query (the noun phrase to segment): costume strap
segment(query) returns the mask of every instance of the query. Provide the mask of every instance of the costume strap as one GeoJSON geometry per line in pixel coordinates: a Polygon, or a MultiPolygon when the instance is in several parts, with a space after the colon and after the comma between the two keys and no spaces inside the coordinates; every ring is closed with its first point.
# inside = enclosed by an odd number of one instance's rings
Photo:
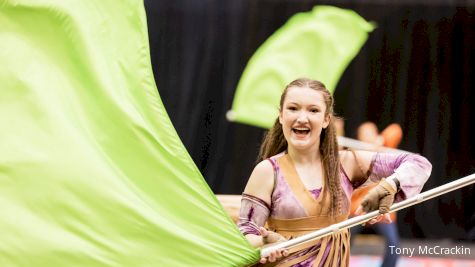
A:
{"type": "MultiPolygon", "coordinates": [[[[311,194],[303,184],[299,177],[291,158],[286,154],[277,159],[278,164],[282,173],[283,173],[284,178],[291,189],[291,190],[297,199],[306,211],[308,215],[313,216],[318,214],[320,210],[317,210],[316,201],[311,194]]],[[[323,187],[321,193],[323,195],[323,187]]]]}
{"type": "Polygon", "coordinates": [[[344,230],[314,241],[307,248],[314,246],[319,246],[313,250],[306,253],[301,253],[302,248],[297,251],[288,250],[291,254],[291,255],[277,262],[265,264],[264,267],[289,267],[315,256],[313,263],[313,267],[318,267],[322,261],[324,256],[327,254],[323,267],[349,267],[349,244],[348,231],[344,230]]]}
{"type": "Polygon", "coordinates": [[[335,217],[319,215],[292,219],[283,219],[269,218],[268,220],[269,228],[274,231],[282,235],[288,239],[294,238],[326,227],[333,224],[346,220],[349,217],[345,214],[343,214],[335,217]]]}

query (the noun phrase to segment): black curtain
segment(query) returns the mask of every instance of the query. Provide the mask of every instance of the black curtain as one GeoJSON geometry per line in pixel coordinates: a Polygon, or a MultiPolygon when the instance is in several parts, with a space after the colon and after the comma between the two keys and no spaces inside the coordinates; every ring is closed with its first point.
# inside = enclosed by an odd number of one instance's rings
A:
{"type": "MultiPolygon", "coordinates": [[[[240,194],[253,168],[264,129],[227,122],[225,115],[231,106],[235,89],[245,65],[257,48],[295,13],[309,11],[315,5],[330,4],[354,10],[368,20],[376,22],[378,26],[370,35],[366,44],[344,73],[335,92],[336,110],[345,120],[346,136],[354,137],[356,126],[367,120],[375,121],[381,129],[393,122],[401,123],[404,133],[404,139],[399,148],[422,154],[433,163],[433,173],[423,190],[430,189],[475,172],[475,148],[472,140],[475,136],[475,80],[475,3],[464,1],[354,1],[217,0],[197,0],[163,1],[145,1],[148,23],[152,63],[159,93],[180,137],[213,191],[222,194],[240,194]]],[[[402,237],[475,239],[475,186],[470,186],[397,213],[402,237]]]]}

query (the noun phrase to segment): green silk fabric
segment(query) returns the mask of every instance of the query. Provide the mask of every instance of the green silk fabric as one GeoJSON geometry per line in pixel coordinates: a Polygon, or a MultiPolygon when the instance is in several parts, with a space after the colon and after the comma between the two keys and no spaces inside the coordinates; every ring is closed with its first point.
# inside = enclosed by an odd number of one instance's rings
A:
{"type": "Polygon", "coordinates": [[[261,45],[249,61],[240,79],[233,101],[232,108],[227,115],[229,120],[264,128],[271,128],[277,118],[280,98],[285,86],[297,78],[306,77],[321,80],[332,93],[347,66],[359,51],[367,39],[369,33],[374,29],[374,25],[368,22],[353,11],[329,6],[315,6],[312,11],[297,14],[291,17],[284,26],[279,29],[261,45]]]}
{"type": "Polygon", "coordinates": [[[134,0],[57,0],[0,0],[0,266],[56,267],[61,266],[167,266],[245,266],[258,260],[260,251],[250,246],[221,206],[205,181],[181,142],[160,99],[154,80],[150,61],[145,13],[142,1],[134,0]]]}

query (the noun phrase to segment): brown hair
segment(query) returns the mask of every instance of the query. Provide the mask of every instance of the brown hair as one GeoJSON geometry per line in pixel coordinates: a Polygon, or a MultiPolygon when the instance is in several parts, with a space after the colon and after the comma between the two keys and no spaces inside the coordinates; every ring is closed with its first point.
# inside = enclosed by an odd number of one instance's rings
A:
{"type": "MultiPolygon", "coordinates": [[[[282,110],[286,95],[289,88],[294,87],[314,89],[322,93],[326,107],[326,115],[330,117],[330,122],[327,128],[323,129],[320,136],[320,145],[319,152],[322,157],[322,163],[324,170],[324,182],[328,189],[323,192],[325,194],[330,193],[331,203],[330,211],[332,215],[341,214],[342,198],[343,194],[340,183],[340,176],[339,171],[340,165],[338,147],[336,136],[336,130],[334,124],[334,114],[333,107],[334,103],[332,95],[326,88],[324,84],[318,81],[306,78],[299,78],[286,86],[281,96],[279,110],[282,110]]],[[[273,126],[266,134],[261,145],[258,160],[261,161],[286,150],[287,148],[287,142],[284,136],[281,125],[278,118],[277,118],[273,126]]]]}

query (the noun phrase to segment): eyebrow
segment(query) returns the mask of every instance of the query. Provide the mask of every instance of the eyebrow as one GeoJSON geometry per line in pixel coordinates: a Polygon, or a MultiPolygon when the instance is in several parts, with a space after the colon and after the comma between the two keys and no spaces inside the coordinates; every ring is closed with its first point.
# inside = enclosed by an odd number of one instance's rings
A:
{"type": "MultiPolygon", "coordinates": [[[[322,108],[319,104],[311,104],[307,107],[311,107],[322,108]]],[[[301,104],[294,102],[288,102],[287,105],[291,104],[295,105],[299,105],[300,106],[301,104]]]]}

